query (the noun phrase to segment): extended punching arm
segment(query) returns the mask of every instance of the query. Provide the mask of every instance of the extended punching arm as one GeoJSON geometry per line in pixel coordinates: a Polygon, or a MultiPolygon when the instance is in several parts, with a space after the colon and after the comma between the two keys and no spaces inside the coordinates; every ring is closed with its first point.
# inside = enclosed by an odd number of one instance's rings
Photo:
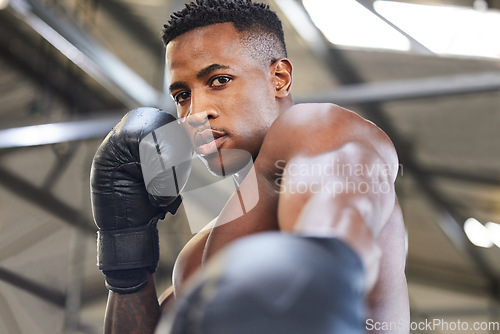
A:
{"type": "Polygon", "coordinates": [[[232,334],[277,333],[296,334],[311,333],[320,334],[327,333],[360,334],[364,333],[363,326],[364,310],[364,280],[363,267],[359,257],[339,239],[306,237],[276,232],[260,233],[237,240],[215,256],[199,274],[186,288],[176,301],[177,308],[163,317],[157,329],[156,334],[182,334],[189,333],[212,334],[232,334]]]}

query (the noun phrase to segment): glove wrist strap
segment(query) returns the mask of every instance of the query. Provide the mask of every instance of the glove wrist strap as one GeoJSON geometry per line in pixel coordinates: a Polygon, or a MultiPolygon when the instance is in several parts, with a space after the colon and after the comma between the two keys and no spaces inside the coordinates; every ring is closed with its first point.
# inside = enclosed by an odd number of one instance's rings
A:
{"type": "Polygon", "coordinates": [[[100,270],[121,270],[128,269],[147,268],[151,272],[155,272],[159,257],[159,246],[158,231],[156,225],[157,220],[153,219],[148,225],[125,229],[110,231],[102,230],[98,231],[97,246],[98,250],[97,263],[100,270]]]}

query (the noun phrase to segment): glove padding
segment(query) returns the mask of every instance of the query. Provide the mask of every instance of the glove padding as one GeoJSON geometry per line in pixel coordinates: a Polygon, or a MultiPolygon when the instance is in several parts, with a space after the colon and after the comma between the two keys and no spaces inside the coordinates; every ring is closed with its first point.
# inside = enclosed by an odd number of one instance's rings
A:
{"type": "Polygon", "coordinates": [[[108,289],[121,293],[131,293],[137,291],[146,285],[148,272],[155,273],[159,258],[159,244],[156,223],[168,212],[175,214],[181,202],[180,191],[186,183],[191,167],[192,147],[186,133],[174,116],[156,108],[138,108],[127,113],[108,135],[98,149],[93,161],[91,173],[91,196],[94,220],[99,229],[97,248],[99,269],[103,272],[108,289]]]}

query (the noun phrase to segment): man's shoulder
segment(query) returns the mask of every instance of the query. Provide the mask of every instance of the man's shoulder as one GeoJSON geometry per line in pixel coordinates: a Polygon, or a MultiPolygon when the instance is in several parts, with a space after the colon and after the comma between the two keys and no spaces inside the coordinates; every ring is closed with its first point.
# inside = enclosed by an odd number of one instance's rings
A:
{"type": "Polygon", "coordinates": [[[263,165],[267,165],[276,160],[287,161],[297,155],[310,156],[319,155],[335,151],[349,143],[355,143],[366,149],[376,151],[385,160],[392,162],[397,162],[397,155],[394,147],[388,136],[375,124],[353,112],[334,104],[298,104],[281,113],[272,125],[267,133],[259,156],[263,165]]]}
{"type": "Polygon", "coordinates": [[[369,142],[375,145],[379,145],[392,144],[386,134],[372,122],[351,111],[334,104],[322,103],[316,104],[298,104],[281,113],[270,128],[266,136],[265,141],[269,142],[279,149],[283,149],[287,146],[307,148],[314,146],[329,144],[329,149],[335,149],[337,145],[342,145],[349,141],[365,142],[369,142]]]}
{"type": "Polygon", "coordinates": [[[352,121],[362,121],[363,119],[352,112],[344,108],[334,104],[326,103],[309,103],[305,104],[296,104],[280,114],[273,125],[283,125],[299,127],[312,126],[333,126],[335,123],[344,119],[352,119],[352,121]]]}
{"type": "Polygon", "coordinates": [[[347,138],[346,135],[353,137],[359,136],[364,137],[378,136],[382,131],[373,123],[354,112],[337,105],[328,103],[310,103],[306,104],[297,104],[288,109],[280,114],[270,128],[268,135],[276,137],[275,139],[284,138],[290,139],[294,138],[302,141],[306,140],[322,140],[333,136],[347,138]]]}

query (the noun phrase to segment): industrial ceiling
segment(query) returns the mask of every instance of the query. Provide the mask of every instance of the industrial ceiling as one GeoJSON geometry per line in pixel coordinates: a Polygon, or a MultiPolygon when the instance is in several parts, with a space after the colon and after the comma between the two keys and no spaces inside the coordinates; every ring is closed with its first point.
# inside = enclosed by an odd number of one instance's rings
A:
{"type": "MultiPolygon", "coordinates": [[[[0,14],[0,333],[101,333],[107,293],[102,277],[95,264],[95,226],[92,219],[89,195],[89,174],[92,157],[107,132],[128,110],[141,106],[157,106],[173,113],[173,103],[165,92],[164,49],[159,36],[163,25],[172,11],[182,8],[182,0],[11,0],[0,14]]],[[[292,3],[303,9],[299,0],[268,1],[283,20],[290,59],[294,64],[294,97],[297,102],[330,102],[344,106],[375,122],[391,137],[399,153],[401,164],[396,186],[408,233],[407,273],[413,322],[425,319],[445,319],[449,321],[500,321],[500,251],[499,247],[481,248],[473,245],[464,233],[463,224],[470,216],[484,222],[500,222],[500,59],[439,56],[417,49],[411,52],[371,50],[333,45],[316,29],[316,38],[306,38],[298,21],[284,9],[292,3]]],[[[160,224],[161,258],[157,278],[160,289],[169,286],[172,266],[178,252],[192,235],[183,209],[160,224]]],[[[415,0],[404,2],[473,7],[473,0],[415,0]]],[[[486,2],[490,10],[500,10],[500,0],[486,2]]],[[[209,205],[201,199],[198,214],[203,217],[209,205]]],[[[358,1],[369,8],[372,1],[358,1]]],[[[455,331],[435,330],[427,332],[444,333],[455,331]]]]}

